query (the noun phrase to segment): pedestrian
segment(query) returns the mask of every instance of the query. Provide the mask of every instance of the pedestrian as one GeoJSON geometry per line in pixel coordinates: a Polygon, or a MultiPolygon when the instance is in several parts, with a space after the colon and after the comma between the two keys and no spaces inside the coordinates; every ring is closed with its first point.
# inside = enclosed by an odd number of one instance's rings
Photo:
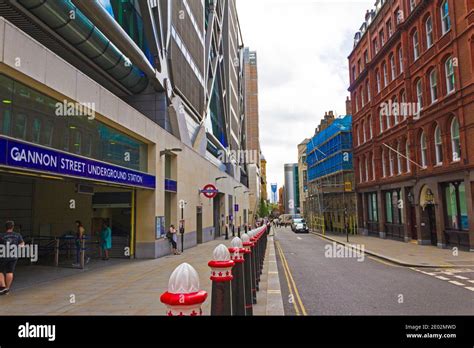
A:
{"type": "MultiPolygon", "coordinates": [[[[76,262],[71,265],[74,267],[80,267],[81,263],[80,262],[81,253],[82,249],[82,242],[84,238],[85,240],[85,229],[83,225],[80,220],[76,220],[75,222],[76,228],[75,243],[76,253],[76,262]]],[[[90,262],[90,257],[86,257],[86,263],[90,262]]],[[[84,252],[85,254],[85,249],[84,252]]]]}
{"type": "Polygon", "coordinates": [[[112,247],[112,232],[110,227],[107,221],[104,219],[102,222],[102,229],[100,233],[100,247],[102,260],[109,260],[109,251],[112,247]]]}
{"type": "Polygon", "coordinates": [[[166,235],[171,245],[172,251],[172,252],[174,255],[178,255],[180,254],[177,249],[177,231],[174,225],[170,225],[169,229],[166,235]]]}
{"type": "MultiPolygon", "coordinates": [[[[13,282],[15,268],[19,257],[6,257],[8,255],[0,255],[0,295],[4,295],[10,292],[10,289],[13,282]]],[[[5,226],[6,232],[0,234],[0,244],[6,245],[5,250],[10,248],[14,245],[16,249],[25,245],[24,241],[20,233],[14,232],[14,226],[15,226],[13,221],[7,221],[5,226]]],[[[18,256],[19,252],[18,249],[16,255],[18,256]]]]}

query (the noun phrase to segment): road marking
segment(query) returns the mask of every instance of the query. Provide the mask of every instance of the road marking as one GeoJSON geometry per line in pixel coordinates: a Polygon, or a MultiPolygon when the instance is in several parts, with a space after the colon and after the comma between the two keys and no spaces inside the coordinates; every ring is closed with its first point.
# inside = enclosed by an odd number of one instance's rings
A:
{"type": "Polygon", "coordinates": [[[279,290],[267,290],[267,293],[272,294],[281,294],[281,291],[279,290]]]}
{"type": "Polygon", "coordinates": [[[297,237],[298,240],[302,240],[302,238],[301,237],[297,237]]]}
{"type": "Polygon", "coordinates": [[[474,287],[464,287],[469,290],[474,291],[474,287]]]}
{"type": "Polygon", "coordinates": [[[468,280],[468,282],[473,283],[474,283],[474,280],[468,280]]]}
{"type": "MultiPolygon", "coordinates": [[[[282,264],[284,271],[285,277],[288,285],[289,293],[290,291],[290,295],[293,299],[295,297],[292,290],[288,275],[287,270],[284,265],[280,250],[279,251],[278,245],[278,241],[275,241],[275,245],[278,253],[279,253],[280,257],[282,260],[282,264]]],[[[296,301],[292,301],[295,311],[298,316],[300,315],[300,312],[296,304],[296,301]]]]}
{"type": "Polygon", "coordinates": [[[270,271],[269,270],[268,274],[278,274],[278,272],[270,271]]]}
{"type": "Polygon", "coordinates": [[[293,277],[286,259],[280,244],[279,241],[276,241],[276,245],[281,257],[284,267],[286,267],[288,272],[288,274],[294,288],[296,297],[300,306],[303,315],[307,316],[307,313],[305,308],[303,304],[293,277]]]}
{"type": "Polygon", "coordinates": [[[434,277],[442,280],[449,280],[449,278],[441,276],[438,276],[434,277]]]}
{"type": "Polygon", "coordinates": [[[395,267],[401,267],[399,266],[394,264],[387,261],[382,260],[375,257],[369,256],[368,258],[380,263],[390,266],[395,267]]]}
{"type": "Polygon", "coordinates": [[[450,281],[448,282],[459,286],[464,286],[466,285],[462,283],[457,281],[450,281]]]}
{"type": "Polygon", "coordinates": [[[459,279],[466,280],[470,278],[468,278],[463,276],[455,275],[454,277],[458,278],[459,279]]]}

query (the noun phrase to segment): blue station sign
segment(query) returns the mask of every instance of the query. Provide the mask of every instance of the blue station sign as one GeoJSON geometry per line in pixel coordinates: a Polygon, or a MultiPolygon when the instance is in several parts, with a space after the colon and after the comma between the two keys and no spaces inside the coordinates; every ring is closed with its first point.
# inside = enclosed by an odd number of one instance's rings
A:
{"type": "Polygon", "coordinates": [[[155,189],[155,176],[126,168],[56,150],[23,142],[8,138],[0,137],[0,166],[6,166],[16,168],[25,169],[85,179],[145,188],[151,189],[155,189]]]}

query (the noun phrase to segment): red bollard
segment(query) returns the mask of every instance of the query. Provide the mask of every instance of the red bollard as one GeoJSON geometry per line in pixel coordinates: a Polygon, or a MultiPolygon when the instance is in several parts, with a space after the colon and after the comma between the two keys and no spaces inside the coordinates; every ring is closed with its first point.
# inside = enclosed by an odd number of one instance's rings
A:
{"type": "Polygon", "coordinates": [[[231,253],[231,258],[235,263],[233,270],[232,291],[232,315],[237,316],[245,316],[246,312],[245,309],[245,285],[243,263],[244,265],[244,255],[245,249],[243,249],[243,245],[241,240],[239,237],[235,237],[231,242],[231,246],[229,249],[230,255],[231,253]]]}
{"type": "Polygon", "coordinates": [[[252,262],[251,247],[254,243],[250,241],[250,238],[245,232],[242,237],[243,246],[245,250],[244,257],[244,270],[245,292],[245,307],[247,316],[253,316],[253,305],[252,282],[252,268],[251,264],[252,262]]]}
{"type": "Polygon", "coordinates": [[[183,263],[174,270],[170,277],[168,287],[168,291],[162,294],[159,300],[167,306],[166,314],[169,316],[198,316],[202,315],[201,305],[207,299],[207,292],[200,290],[199,277],[195,269],[187,263],[183,263]]]}
{"type": "Polygon", "coordinates": [[[225,315],[230,316],[232,312],[231,280],[233,279],[232,268],[235,262],[231,260],[231,256],[228,249],[225,245],[221,244],[215,248],[213,255],[213,260],[208,263],[209,267],[211,267],[212,295],[211,300],[211,315],[216,316],[221,316],[225,315]]]}

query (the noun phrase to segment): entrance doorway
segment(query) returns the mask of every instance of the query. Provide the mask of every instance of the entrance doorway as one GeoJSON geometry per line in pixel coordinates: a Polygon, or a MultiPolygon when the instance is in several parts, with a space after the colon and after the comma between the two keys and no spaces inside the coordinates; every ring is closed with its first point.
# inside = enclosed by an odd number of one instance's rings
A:
{"type": "Polygon", "coordinates": [[[427,205],[425,209],[427,215],[428,221],[428,226],[430,234],[431,244],[432,245],[436,246],[437,244],[437,239],[436,222],[435,209],[434,205],[427,205]]]}
{"type": "Polygon", "coordinates": [[[202,219],[202,207],[200,206],[198,206],[196,210],[196,226],[197,242],[198,244],[202,244],[203,242],[203,238],[202,219]]]}

